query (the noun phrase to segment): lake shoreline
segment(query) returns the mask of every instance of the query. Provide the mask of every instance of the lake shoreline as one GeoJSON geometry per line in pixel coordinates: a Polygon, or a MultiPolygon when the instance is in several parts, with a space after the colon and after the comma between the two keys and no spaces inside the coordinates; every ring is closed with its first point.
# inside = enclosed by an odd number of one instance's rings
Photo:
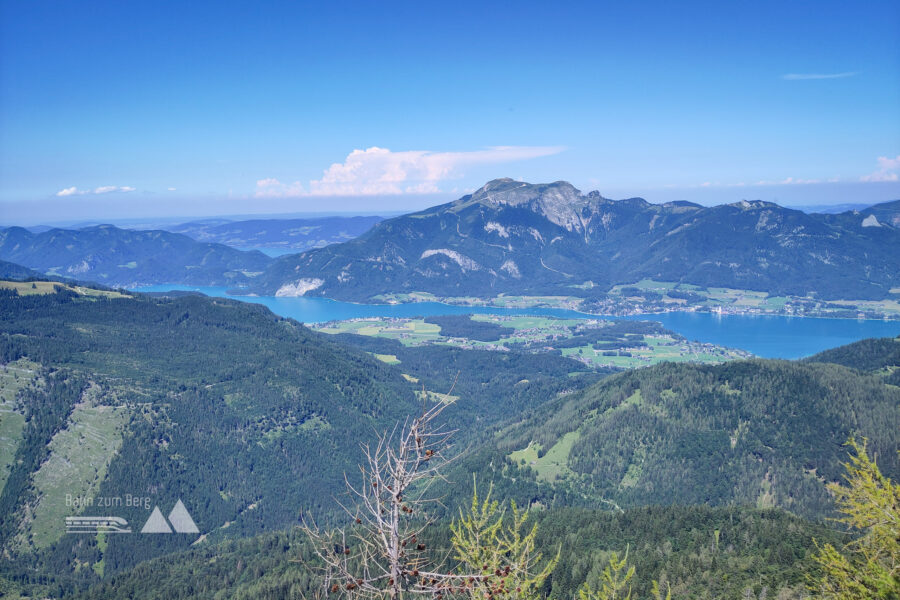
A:
{"type": "Polygon", "coordinates": [[[422,299],[417,302],[376,304],[356,303],[316,297],[237,296],[229,294],[227,287],[168,285],[138,287],[137,292],[196,291],[212,297],[221,297],[264,305],[275,314],[309,324],[369,317],[407,317],[455,314],[538,315],[558,318],[650,320],[662,323],[664,327],[688,339],[746,351],[764,358],[796,359],[812,355],[824,350],[870,337],[894,337],[900,334],[900,320],[821,317],[806,315],[786,315],[751,313],[733,314],[694,310],[622,315],[596,314],[546,306],[516,307],[452,304],[422,299]]]}
{"type": "MultiPolygon", "coordinates": [[[[314,299],[364,306],[391,306],[419,304],[432,302],[455,307],[466,307],[523,309],[542,308],[568,310],[592,317],[615,318],[631,318],[646,315],[659,315],[675,313],[699,313],[748,317],[755,316],[763,316],[873,321],[900,322],[900,313],[893,314],[885,313],[877,315],[862,313],[852,316],[825,311],[796,312],[752,309],[736,310],[730,307],[722,311],[719,307],[699,306],[689,306],[681,308],[661,309],[657,307],[645,309],[634,307],[630,310],[614,312],[593,312],[579,307],[584,298],[557,296],[566,299],[558,303],[549,303],[542,301],[515,303],[495,303],[505,297],[501,296],[489,298],[465,298],[433,296],[429,294],[415,292],[410,294],[403,294],[413,299],[403,301],[389,302],[367,302],[352,300],[343,300],[321,296],[273,296],[281,298],[301,298],[314,299]]],[[[228,297],[237,299],[241,298],[268,297],[255,294],[236,294],[234,289],[225,291],[228,297]]],[[[522,296],[522,298],[547,298],[553,296],[522,296]]],[[[840,300],[831,302],[860,302],[840,300]]]]}

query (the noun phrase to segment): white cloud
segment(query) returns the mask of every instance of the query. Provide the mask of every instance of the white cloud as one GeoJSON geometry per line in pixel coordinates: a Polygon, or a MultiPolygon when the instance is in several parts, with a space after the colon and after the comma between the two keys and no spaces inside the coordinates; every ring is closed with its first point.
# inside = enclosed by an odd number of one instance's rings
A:
{"type": "Polygon", "coordinates": [[[333,163],[323,174],[322,178],[310,182],[310,195],[368,195],[418,193],[436,193],[441,191],[437,183],[445,180],[461,177],[465,167],[518,161],[552,155],[564,151],[563,147],[543,147],[499,146],[481,150],[457,152],[409,151],[392,152],[388,149],[376,147],[351,152],[343,163],[333,163]]]}
{"type": "MultiPolygon", "coordinates": [[[[833,177],[821,179],[808,179],[788,177],[781,180],[761,180],[750,183],[732,183],[706,182],[698,184],[688,185],[671,184],[663,187],[670,188],[698,188],[719,187],[723,188],[753,186],[784,186],[807,185],[848,182],[850,180],[833,177]]],[[[878,168],[875,172],[859,177],[860,182],[900,182],[900,154],[893,158],[882,156],[877,158],[878,168]]]]}
{"type": "Polygon", "coordinates": [[[880,171],[861,177],[861,181],[866,182],[895,182],[900,181],[900,177],[896,172],[892,173],[880,171]]]}
{"type": "Polygon", "coordinates": [[[298,181],[291,184],[287,184],[281,183],[277,178],[266,178],[257,181],[255,196],[260,197],[280,198],[301,196],[305,194],[305,190],[302,184],[298,181]]]}
{"type": "Polygon", "coordinates": [[[173,187],[169,187],[168,186],[167,191],[176,191],[177,188],[173,187]]]}
{"type": "MultiPolygon", "coordinates": [[[[742,182],[721,182],[717,181],[713,182],[709,181],[698,184],[669,184],[662,187],[669,189],[688,188],[726,188],[764,186],[799,185],[807,185],[823,183],[823,180],[815,179],[800,179],[788,177],[782,180],[760,180],[752,183],[742,182]]],[[[840,180],[833,178],[826,180],[830,183],[834,183],[840,180]]]]}
{"type": "MultiPolygon", "coordinates": [[[[788,177],[782,180],[762,180],[755,182],[749,185],[758,186],[794,185],[809,185],[822,183],[822,180],[816,179],[807,179],[788,177]]],[[[728,185],[738,187],[746,185],[742,183],[740,184],[730,184],[728,185]]],[[[829,182],[836,182],[836,179],[830,179],[829,182]]]]}
{"type": "Polygon", "coordinates": [[[781,78],[785,80],[815,80],[838,79],[851,77],[857,75],[859,72],[843,72],[841,73],[819,74],[813,73],[805,74],[793,73],[782,75],[781,78]]]}
{"type": "Polygon", "coordinates": [[[879,166],[878,170],[870,174],[862,176],[860,180],[864,182],[895,182],[900,181],[900,175],[897,174],[900,169],[900,154],[896,158],[882,157],[878,157],[877,161],[879,166]]]}
{"type": "Polygon", "coordinates": [[[896,170],[900,169],[900,154],[896,158],[880,157],[878,159],[879,166],[883,169],[888,170],[896,170]]]}
{"type": "Polygon", "coordinates": [[[136,188],[129,186],[101,186],[97,187],[92,190],[80,190],[73,186],[61,190],[56,193],[56,196],[63,197],[69,196],[93,194],[96,195],[114,192],[124,193],[136,191],[136,188]]]}
{"type": "Polygon", "coordinates": [[[93,192],[95,194],[104,194],[114,192],[118,192],[125,193],[135,191],[135,188],[130,186],[101,186],[94,189],[93,192]]]}
{"type": "Polygon", "coordinates": [[[788,177],[780,182],[774,182],[775,185],[802,185],[817,184],[822,182],[817,179],[796,179],[792,177],[788,177]]]}

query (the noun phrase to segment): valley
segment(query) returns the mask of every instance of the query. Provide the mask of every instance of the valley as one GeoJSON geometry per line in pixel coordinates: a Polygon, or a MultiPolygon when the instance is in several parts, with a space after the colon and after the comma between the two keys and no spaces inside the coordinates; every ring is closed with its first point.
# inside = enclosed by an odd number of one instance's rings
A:
{"type": "Polygon", "coordinates": [[[0,7],[0,600],[900,600],[900,2],[792,2],[195,2],[10,1],[0,7]]]}
{"type": "MultiPolygon", "coordinates": [[[[833,509],[824,484],[838,479],[844,439],[852,433],[865,434],[889,477],[900,470],[889,449],[900,446],[900,398],[892,381],[898,371],[896,341],[866,342],[801,362],[748,360],[745,353],[689,342],[654,322],[513,314],[467,314],[345,320],[306,327],[252,303],[195,295],[168,298],[114,293],[83,286],[11,282],[0,293],[0,351],[3,363],[0,455],[7,481],[0,492],[0,539],[11,560],[0,572],[0,585],[26,568],[42,570],[64,598],[89,588],[94,597],[113,597],[148,569],[162,569],[159,590],[181,568],[167,562],[172,557],[235,556],[254,563],[243,551],[297,525],[297,515],[312,510],[326,522],[334,520],[341,476],[359,460],[358,443],[414,411],[420,402],[447,403],[446,424],[456,429],[459,455],[435,489],[450,512],[436,511],[436,518],[447,519],[471,492],[472,474],[492,481],[497,494],[539,511],[546,528],[575,506],[612,526],[639,516],[647,503],[672,506],[675,530],[687,532],[696,517],[721,530],[726,513],[756,527],[786,517],[753,511],[778,510],[800,515],[796,532],[813,532],[833,509]],[[85,513],[83,506],[68,506],[65,497],[115,496],[146,495],[149,504],[113,510],[138,528],[154,503],[166,506],[183,498],[203,535],[164,539],[149,545],[141,535],[81,537],[63,532],[63,517],[85,513]],[[853,370],[848,361],[863,354],[872,371],[853,370]]],[[[777,543],[769,532],[754,545],[738,544],[741,567],[726,561],[738,587],[764,567],[749,558],[777,543]]],[[[247,578],[247,591],[294,580],[289,558],[272,555],[271,579],[247,578]]],[[[795,557],[771,582],[785,590],[787,573],[801,564],[795,557]]],[[[216,572],[204,558],[193,572],[216,572]]],[[[678,585],[690,585],[692,574],[684,571],[678,585]]]]}
{"type": "MultiPolygon", "coordinates": [[[[585,556],[595,570],[630,538],[623,527],[660,541],[634,561],[684,594],[701,584],[731,595],[762,585],[787,598],[799,597],[816,539],[840,539],[843,533],[825,525],[836,511],[828,486],[839,481],[847,438],[863,436],[887,477],[898,478],[900,281],[896,281],[897,203],[836,215],[810,215],[759,202],[705,208],[687,203],[649,204],[639,199],[613,201],[562,182],[536,185],[497,179],[455,202],[391,219],[302,223],[293,221],[193,222],[171,231],[126,230],[107,225],[33,232],[17,227],[0,230],[0,546],[0,594],[117,599],[152,576],[160,598],[281,597],[316,593],[312,580],[293,567],[297,554],[313,560],[296,530],[312,515],[328,528],[341,522],[342,475],[356,468],[362,447],[424,406],[443,406],[443,425],[455,432],[451,464],[432,485],[441,500],[427,518],[445,527],[483,481],[500,497],[531,510],[550,534],[565,535],[577,554],[565,553],[546,594],[571,596],[585,583],[585,556]],[[66,530],[66,517],[97,516],[83,499],[113,499],[140,496],[142,503],[102,507],[131,527],[132,535],[80,534],[66,530]],[[154,537],[139,533],[155,505],[168,511],[180,499],[193,518],[196,534],[154,537]],[[734,246],[751,238],[765,251],[751,268],[734,258],[734,246]],[[174,591],[186,568],[204,590],[174,591]],[[776,532],[785,523],[792,528],[791,554],[776,532]],[[728,548],[710,559],[709,531],[728,548]],[[839,237],[849,250],[840,261],[828,250],[839,237]],[[773,551],[785,557],[775,566],[762,558],[773,551]],[[756,533],[737,537],[735,520],[756,533]],[[617,533],[611,539],[594,529],[596,522],[617,533]],[[665,536],[688,540],[674,551],[665,536]],[[232,564],[224,580],[216,561],[232,564]]],[[[551,553],[555,538],[545,537],[540,549],[551,553]]]]}

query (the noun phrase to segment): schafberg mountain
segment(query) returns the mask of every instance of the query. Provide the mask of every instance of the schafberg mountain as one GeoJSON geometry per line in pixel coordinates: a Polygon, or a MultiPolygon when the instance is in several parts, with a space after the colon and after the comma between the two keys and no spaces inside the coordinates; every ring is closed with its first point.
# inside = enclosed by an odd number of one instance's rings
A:
{"type": "Polygon", "coordinates": [[[52,229],[41,233],[33,233],[19,226],[0,230],[0,258],[47,274],[97,282],[114,286],[128,286],[134,284],[174,283],[201,285],[239,285],[247,283],[267,267],[271,259],[258,251],[244,252],[219,244],[197,242],[187,236],[163,231],[129,231],[106,224],[77,230],[52,229]]]}
{"type": "Polygon", "coordinates": [[[584,195],[568,183],[532,184],[501,178],[456,201],[382,222],[355,240],[279,259],[252,285],[255,292],[282,295],[314,295],[365,301],[381,294],[422,291],[444,296],[495,296],[499,294],[555,294],[593,296],[615,284],[635,282],[643,278],[805,296],[812,292],[825,299],[882,299],[900,282],[900,207],[896,202],[838,215],[809,214],[761,201],[743,202],[707,208],[684,201],[655,205],[638,198],[614,201],[593,192],[584,195]]]}

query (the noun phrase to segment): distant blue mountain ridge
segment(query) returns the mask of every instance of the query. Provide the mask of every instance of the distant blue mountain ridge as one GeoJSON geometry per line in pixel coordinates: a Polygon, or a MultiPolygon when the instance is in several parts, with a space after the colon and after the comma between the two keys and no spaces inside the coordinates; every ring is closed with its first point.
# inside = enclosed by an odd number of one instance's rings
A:
{"type": "Polygon", "coordinates": [[[805,212],[758,200],[708,207],[686,201],[652,204],[640,198],[611,200],[594,191],[585,195],[568,183],[533,184],[501,178],[456,201],[398,217],[328,217],[309,219],[204,220],[168,226],[169,231],[138,231],[103,225],[74,230],[56,228],[36,233],[17,226],[0,230],[0,258],[43,273],[122,286],[165,284],[215,285],[262,295],[305,295],[366,302],[388,293],[429,292],[439,296],[556,295],[600,298],[612,285],[632,283],[644,279],[763,291],[774,295],[815,296],[821,299],[886,299],[900,284],[900,200],[833,214],[805,212]],[[289,254],[274,259],[260,252],[238,250],[247,247],[275,249],[289,254]]]}

